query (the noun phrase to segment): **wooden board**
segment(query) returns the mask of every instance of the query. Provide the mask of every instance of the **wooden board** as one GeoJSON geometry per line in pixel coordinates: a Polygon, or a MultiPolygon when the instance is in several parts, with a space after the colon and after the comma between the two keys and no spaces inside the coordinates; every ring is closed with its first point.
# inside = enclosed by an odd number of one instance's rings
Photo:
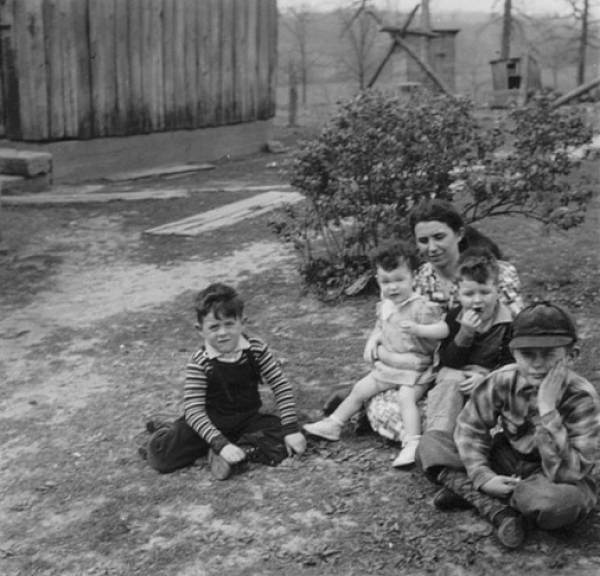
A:
{"type": "Polygon", "coordinates": [[[65,70],[65,64],[63,54],[63,41],[61,21],[61,0],[46,0],[43,4],[44,38],[44,47],[46,58],[46,68],[48,87],[47,95],[48,109],[48,123],[49,137],[53,139],[62,139],[65,135],[65,115],[64,82],[63,77],[65,70]]]}
{"type": "Polygon", "coordinates": [[[14,36],[16,51],[16,70],[20,103],[19,109],[20,131],[22,139],[35,141],[48,139],[49,135],[49,128],[46,67],[43,18],[42,8],[43,0],[22,0],[15,3],[14,20],[14,36]]]}

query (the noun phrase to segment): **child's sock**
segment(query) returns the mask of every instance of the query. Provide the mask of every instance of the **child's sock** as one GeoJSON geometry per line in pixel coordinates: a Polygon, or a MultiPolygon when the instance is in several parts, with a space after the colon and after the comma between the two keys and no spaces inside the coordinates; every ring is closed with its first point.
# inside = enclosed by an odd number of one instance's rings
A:
{"type": "Polygon", "coordinates": [[[393,467],[403,467],[412,465],[415,461],[417,448],[418,448],[419,442],[421,435],[415,435],[407,438],[399,454],[393,462],[393,467]]]}

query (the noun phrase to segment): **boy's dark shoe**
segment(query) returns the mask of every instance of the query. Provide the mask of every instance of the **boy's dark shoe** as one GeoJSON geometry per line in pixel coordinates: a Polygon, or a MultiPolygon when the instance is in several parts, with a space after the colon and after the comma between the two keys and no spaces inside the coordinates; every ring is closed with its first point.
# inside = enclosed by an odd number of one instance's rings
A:
{"type": "Polygon", "coordinates": [[[152,433],[156,432],[159,428],[168,427],[172,421],[166,416],[160,414],[156,414],[151,416],[146,422],[145,427],[147,432],[152,433]]]}
{"type": "Polygon", "coordinates": [[[357,436],[361,436],[373,433],[374,432],[367,415],[366,410],[362,409],[359,414],[354,427],[354,432],[357,436]]]}
{"type": "Polygon", "coordinates": [[[148,452],[147,443],[144,443],[138,447],[138,454],[143,460],[147,460],[148,456],[148,452]]]}
{"type": "Polygon", "coordinates": [[[524,543],[525,537],[525,526],[523,518],[514,510],[504,510],[495,516],[493,521],[499,541],[506,547],[512,549],[518,548],[524,543]]]}
{"type": "Polygon", "coordinates": [[[460,496],[448,488],[444,486],[434,495],[433,502],[434,505],[437,509],[445,511],[456,509],[466,510],[472,506],[460,496]]]}

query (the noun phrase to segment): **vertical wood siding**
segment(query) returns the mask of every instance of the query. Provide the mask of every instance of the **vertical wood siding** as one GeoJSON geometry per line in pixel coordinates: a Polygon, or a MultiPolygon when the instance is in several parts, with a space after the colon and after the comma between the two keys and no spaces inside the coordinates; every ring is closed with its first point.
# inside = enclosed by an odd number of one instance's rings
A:
{"type": "Polygon", "coordinates": [[[41,141],[138,134],[165,130],[188,129],[265,119],[273,116],[275,109],[275,81],[277,37],[277,0],[5,0],[0,9],[0,22],[10,26],[2,31],[0,67],[4,100],[2,107],[7,135],[11,139],[41,141]]]}

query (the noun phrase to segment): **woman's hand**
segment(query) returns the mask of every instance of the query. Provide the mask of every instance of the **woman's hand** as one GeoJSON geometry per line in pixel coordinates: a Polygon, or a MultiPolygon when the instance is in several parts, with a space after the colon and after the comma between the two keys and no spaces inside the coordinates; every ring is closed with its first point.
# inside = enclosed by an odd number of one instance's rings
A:
{"type": "Polygon", "coordinates": [[[225,445],[219,454],[230,464],[235,464],[244,460],[246,456],[245,452],[240,448],[234,444],[230,443],[225,445]]]}
{"type": "Polygon", "coordinates": [[[512,493],[516,485],[520,482],[520,478],[516,476],[509,476],[497,475],[480,487],[482,491],[492,496],[499,497],[506,497],[512,493]]]}
{"type": "Polygon", "coordinates": [[[303,454],[306,449],[306,440],[303,434],[299,432],[289,434],[284,437],[284,442],[287,450],[288,456],[292,456],[295,454],[299,455],[303,454]]]}

